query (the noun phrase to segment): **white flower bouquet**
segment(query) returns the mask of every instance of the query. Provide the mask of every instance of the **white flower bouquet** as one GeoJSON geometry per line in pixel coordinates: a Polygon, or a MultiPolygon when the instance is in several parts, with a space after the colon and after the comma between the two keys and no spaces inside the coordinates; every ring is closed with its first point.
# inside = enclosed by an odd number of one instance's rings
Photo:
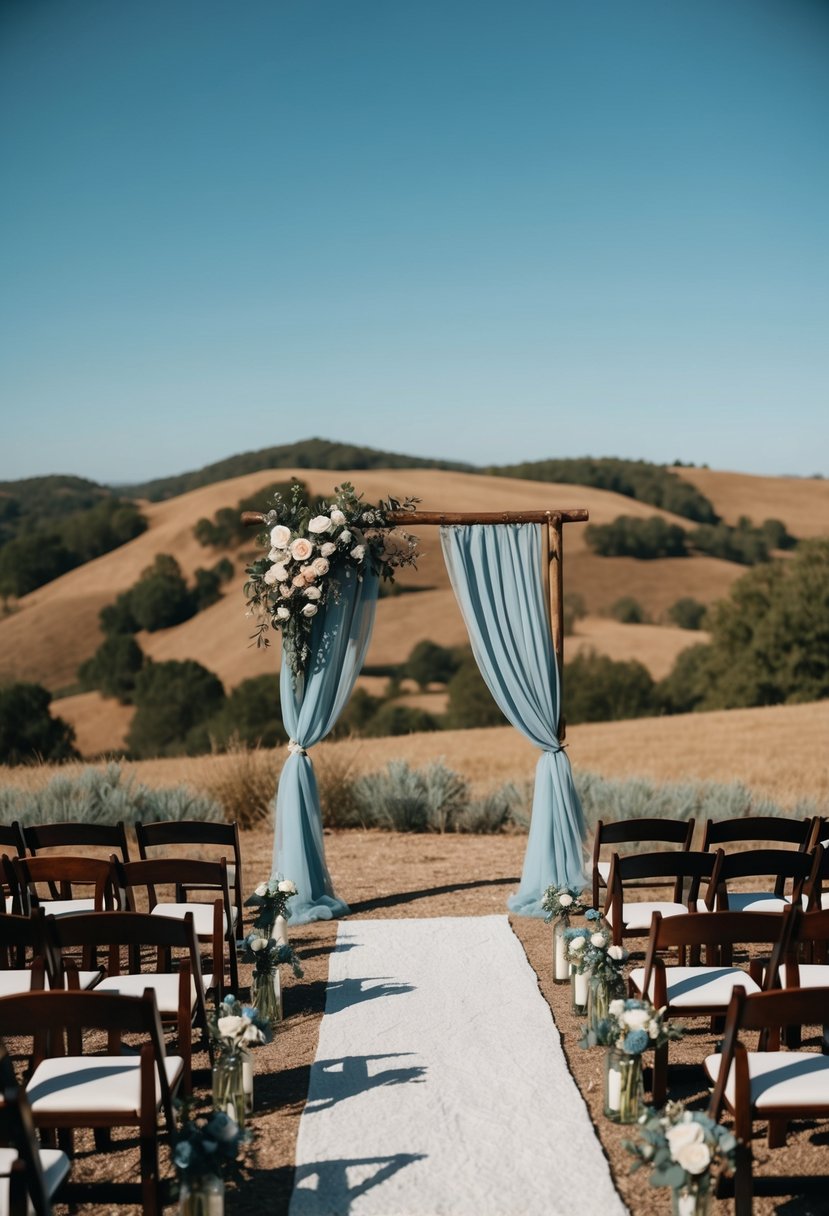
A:
{"type": "Polygon", "coordinates": [[[288,901],[299,892],[293,881],[277,873],[264,882],[258,884],[251,896],[245,901],[245,906],[256,907],[258,911],[253,921],[253,927],[271,935],[276,918],[280,916],[286,917],[288,901]]]}
{"type": "Polygon", "coordinates": [[[392,580],[395,568],[416,563],[417,539],[397,530],[392,536],[388,523],[389,512],[414,509],[417,500],[409,498],[402,502],[389,498],[376,505],[366,504],[349,482],[335,488],[333,501],[308,501],[301,483],[295,482],[288,498],[275,493],[272,508],[264,515],[268,531],[259,538],[269,551],[245,569],[249,577],[244,587],[249,610],[261,618],[254,635],[257,645],[268,645],[267,629],[271,627],[281,632],[294,677],[303,674],[310,654],[309,644],[314,618],[330,597],[337,598],[341,580],[349,569],[360,579],[368,565],[385,579],[392,580]]]}
{"type": "Polygon", "coordinates": [[[632,998],[620,998],[610,1002],[607,1017],[600,1020],[594,1031],[589,1027],[580,1043],[582,1047],[602,1046],[614,1048],[626,1055],[640,1056],[646,1050],[660,1046],[667,1041],[680,1038],[683,1033],[679,1027],[662,1019],[662,1011],[657,1011],[649,1001],[632,998]]]}
{"type": "Polygon", "coordinates": [[[220,1054],[232,1054],[267,1042],[270,1036],[270,1026],[261,1019],[256,1008],[244,1005],[229,993],[218,1006],[209,1021],[210,1034],[220,1054]]]}
{"type": "Polygon", "coordinates": [[[567,886],[550,885],[546,890],[541,901],[541,905],[546,914],[544,919],[547,923],[561,919],[568,925],[571,916],[584,914],[589,905],[585,903],[582,897],[583,893],[567,886]]]}
{"type": "Polygon", "coordinates": [[[641,1138],[638,1142],[625,1141],[625,1146],[635,1159],[631,1171],[647,1166],[651,1170],[650,1183],[654,1186],[672,1187],[677,1195],[677,1210],[687,1212],[690,1216],[697,1211],[699,1197],[707,1195],[713,1169],[728,1174],[734,1173],[737,1142],[735,1135],[702,1112],[686,1110],[682,1103],[674,1102],[666,1105],[663,1111],[648,1110],[640,1120],[641,1138]]]}

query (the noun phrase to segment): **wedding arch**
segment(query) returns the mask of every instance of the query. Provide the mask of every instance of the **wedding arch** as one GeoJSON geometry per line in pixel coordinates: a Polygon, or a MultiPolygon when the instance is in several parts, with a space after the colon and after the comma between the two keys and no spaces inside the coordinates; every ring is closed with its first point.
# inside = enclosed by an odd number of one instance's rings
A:
{"type": "MultiPolygon", "coordinates": [[[[587,508],[493,513],[390,511],[386,517],[387,527],[438,526],[448,572],[481,674],[502,712],[541,752],[536,768],[532,813],[519,891],[508,899],[508,908],[519,915],[542,916],[541,899],[549,884],[582,885],[584,821],[565,748],[562,691],[564,639],[563,614],[563,526],[589,519],[587,508]]],[[[294,879],[300,894],[292,899],[291,922],[301,923],[348,914],[348,906],[335,895],[325,861],[321,813],[315,776],[308,750],[330,731],[349,698],[367,652],[377,600],[379,576],[367,569],[361,578],[346,569],[338,600],[331,599],[314,619],[310,645],[312,662],[299,676],[283,661],[280,676],[281,713],[290,738],[277,792],[273,869],[294,879]]],[[[241,520],[250,526],[266,523],[264,514],[245,511],[241,520]]]]}

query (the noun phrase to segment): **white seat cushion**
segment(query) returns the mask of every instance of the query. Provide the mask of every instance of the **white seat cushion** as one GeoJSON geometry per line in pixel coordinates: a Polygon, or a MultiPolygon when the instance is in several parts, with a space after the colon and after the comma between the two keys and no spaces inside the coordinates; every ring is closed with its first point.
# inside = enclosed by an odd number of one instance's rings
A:
{"type": "MultiPolygon", "coordinates": [[[[829,1057],[810,1052],[770,1052],[747,1052],[750,1083],[751,1104],[760,1112],[771,1107],[798,1108],[805,1106],[822,1104],[829,1108],[829,1057]]],[[[705,1059],[705,1069],[712,1081],[717,1081],[722,1055],[716,1054],[705,1059]]],[[[733,1107],[734,1097],[734,1071],[733,1066],[726,1087],[726,1099],[733,1107]]]]}
{"type": "MultiPolygon", "coordinates": [[[[61,1149],[39,1149],[40,1161],[47,1193],[51,1198],[70,1172],[70,1159],[61,1149]]],[[[9,1188],[8,1177],[18,1154],[14,1148],[0,1147],[0,1216],[6,1216],[9,1210],[9,1188]]],[[[33,1212],[33,1208],[29,1202],[28,1211],[33,1212]]]]}
{"type": "MultiPolygon", "coordinates": [[[[0,969],[0,996],[14,995],[30,991],[32,973],[30,969],[14,969],[10,970],[0,969]]],[[[79,971],[80,988],[90,988],[101,978],[101,971],[97,969],[93,971],[79,971]]],[[[51,987],[48,977],[44,977],[46,989],[51,987]]]]}
{"type": "MultiPolygon", "coordinates": [[[[184,919],[188,912],[193,914],[195,934],[199,938],[213,938],[213,905],[208,903],[190,902],[181,903],[158,903],[152,910],[153,915],[166,916],[177,919],[184,919]]],[[[227,933],[227,918],[223,911],[222,919],[223,933],[227,933]]]]}
{"type": "Polygon", "coordinates": [[[606,885],[610,870],[611,862],[607,861],[599,861],[596,867],[601,883],[606,885]]]}
{"type": "MultiPolygon", "coordinates": [[[[178,1013],[179,1003],[179,976],[175,973],[145,974],[130,974],[107,977],[99,984],[96,990],[130,996],[141,996],[148,987],[155,992],[159,1012],[163,1015],[174,1015],[178,1013]]],[[[196,997],[196,988],[192,976],[190,981],[191,995],[191,1013],[195,1007],[196,997]]]]}
{"type": "MultiPolygon", "coordinates": [[[[665,917],[676,915],[688,914],[688,907],[679,903],[659,901],[643,901],[623,903],[623,924],[625,929],[640,929],[647,932],[650,928],[653,912],[658,911],[665,917]]],[[[611,905],[606,914],[607,922],[612,925],[613,910],[611,905]]]]}
{"type": "Polygon", "coordinates": [[[728,896],[728,911],[783,912],[792,901],[787,897],[776,897],[773,892],[747,892],[729,891],[728,896]]]}
{"type": "MultiPolygon", "coordinates": [[[[70,1056],[45,1059],[36,1069],[26,1088],[32,1112],[39,1117],[76,1111],[80,1117],[104,1110],[137,1117],[140,1112],[140,1058],[136,1056],[70,1056]]],[[[182,1072],[183,1062],[180,1056],[165,1056],[165,1066],[169,1083],[172,1088],[182,1072]]],[[[156,1074],[156,1106],[160,1106],[161,1096],[159,1080],[156,1074]]]]}
{"type": "MultiPolygon", "coordinates": [[[[668,1005],[675,1009],[718,1006],[727,1009],[734,987],[741,986],[749,993],[759,992],[760,988],[747,973],[736,967],[705,967],[671,966],[666,968],[666,984],[668,1005]]],[[[631,972],[630,978],[641,993],[644,976],[644,967],[638,967],[631,972]]],[[[652,976],[648,997],[653,1000],[654,984],[652,976]]]]}
{"type": "MultiPolygon", "coordinates": [[[[803,988],[829,987],[829,965],[821,964],[798,964],[798,987],[803,988]]],[[[786,964],[782,964],[779,970],[780,982],[782,988],[788,987],[786,964]]]]}
{"type": "MultiPolygon", "coordinates": [[[[822,910],[829,909],[829,891],[821,892],[821,897],[820,906],[822,910]]],[[[801,897],[802,905],[805,910],[808,907],[809,895],[804,892],[801,897]]]]}
{"type": "Polygon", "coordinates": [[[41,900],[40,904],[45,914],[57,917],[95,911],[95,898],[76,898],[78,899],[54,900],[41,900]]]}

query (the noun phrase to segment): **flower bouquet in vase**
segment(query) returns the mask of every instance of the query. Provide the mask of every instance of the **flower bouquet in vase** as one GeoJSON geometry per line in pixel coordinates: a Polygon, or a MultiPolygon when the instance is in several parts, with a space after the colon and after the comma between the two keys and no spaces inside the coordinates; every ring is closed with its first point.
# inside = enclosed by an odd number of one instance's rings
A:
{"type": "Polygon", "coordinates": [[[263,1021],[255,1007],[242,1005],[234,996],[228,995],[217,1007],[208,1024],[215,1054],[212,1072],[213,1104],[215,1110],[223,1112],[240,1126],[244,1126],[246,1112],[252,1108],[253,1088],[253,1071],[249,1050],[270,1040],[270,1022],[263,1021]]]}
{"type": "Polygon", "coordinates": [[[281,944],[274,939],[264,937],[254,931],[237,944],[240,960],[253,966],[251,998],[261,1020],[269,1022],[272,1030],[283,1017],[281,986],[279,966],[289,964],[298,979],[304,974],[296,951],[288,944],[281,944]]]}
{"type": "Polygon", "coordinates": [[[236,1122],[221,1111],[214,1111],[208,1117],[195,1120],[189,1119],[189,1106],[185,1102],[178,1137],[173,1153],[173,1160],[178,1184],[179,1210],[181,1216],[223,1216],[224,1210],[225,1178],[231,1175],[240,1176],[239,1154],[241,1145],[249,1139],[236,1122]]]}
{"type": "Polygon", "coordinates": [[[583,914],[588,906],[582,900],[581,893],[570,887],[550,885],[542,897],[541,905],[545,912],[545,921],[553,923],[552,967],[554,983],[567,983],[570,978],[570,962],[567,956],[565,932],[570,926],[570,916],[583,914]]]}
{"type": "Polygon", "coordinates": [[[623,968],[628,956],[628,950],[620,945],[613,945],[609,929],[594,927],[581,952],[580,965],[589,976],[587,998],[587,1028],[595,1031],[600,1021],[607,1017],[611,1001],[624,997],[626,990],[623,968]]]}
{"type": "Polygon", "coordinates": [[[661,1012],[656,1010],[649,1001],[630,998],[610,1001],[607,1016],[599,1021],[594,1029],[586,1028],[579,1046],[588,1047],[598,1045],[606,1047],[605,1070],[605,1094],[604,1113],[612,1122],[631,1123],[638,1120],[642,1111],[642,1055],[646,1050],[661,1046],[670,1039],[681,1038],[682,1031],[674,1025],[663,1022],[661,1012]]]}
{"type": "Polygon", "coordinates": [[[268,881],[259,884],[251,895],[245,902],[245,906],[253,907],[257,909],[252,926],[268,938],[274,938],[281,944],[288,944],[287,921],[289,914],[287,905],[289,900],[298,893],[295,883],[279,874],[275,874],[268,881]]]}
{"type": "Polygon", "coordinates": [[[584,965],[584,957],[591,935],[590,928],[579,927],[565,930],[564,937],[567,961],[570,970],[572,1009],[576,1016],[586,1016],[590,977],[589,969],[584,965]]]}
{"type": "Polygon", "coordinates": [[[650,1109],[641,1123],[641,1139],[636,1142],[625,1142],[625,1146],[635,1157],[632,1172],[644,1166],[651,1169],[650,1183],[654,1186],[672,1187],[673,1216],[708,1216],[714,1171],[733,1175],[736,1162],[737,1141],[733,1133],[721,1126],[702,1112],[686,1110],[681,1102],[667,1104],[661,1113],[650,1109]]]}

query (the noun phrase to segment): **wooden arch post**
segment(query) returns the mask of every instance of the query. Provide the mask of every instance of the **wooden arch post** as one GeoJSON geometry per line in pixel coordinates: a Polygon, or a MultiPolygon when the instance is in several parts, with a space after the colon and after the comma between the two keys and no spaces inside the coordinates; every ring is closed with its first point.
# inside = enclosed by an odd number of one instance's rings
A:
{"type": "MultiPolygon", "coordinates": [[[[560,679],[563,688],[564,640],[563,566],[563,527],[564,523],[585,522],[590,518],[587,508],[556,509],[541,511],[495,512],[486,513],[462,512],[391,512],[386,516],[392,527],[410,527],[456,525],[491,525],[521,523],[539,523],[543,525],[543,568],[545,599],[560,679]]],[[[243,524],[251,526],[265,524],[265,514],[245,511],[241,516],[243,524]]],[[[562,716],[561,738],[565,737],[562,716]]]]}

